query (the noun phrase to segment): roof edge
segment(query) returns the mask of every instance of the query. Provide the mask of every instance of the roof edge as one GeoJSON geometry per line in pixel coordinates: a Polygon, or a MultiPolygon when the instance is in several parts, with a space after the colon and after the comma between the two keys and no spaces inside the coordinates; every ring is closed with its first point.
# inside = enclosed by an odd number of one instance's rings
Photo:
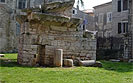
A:
{"type": "Polygon", "coordinates": [[[112,1],[105,3],[92,7],[94,8],[94,9],[98,7],[107,5],[112,3],[112,1]]]}

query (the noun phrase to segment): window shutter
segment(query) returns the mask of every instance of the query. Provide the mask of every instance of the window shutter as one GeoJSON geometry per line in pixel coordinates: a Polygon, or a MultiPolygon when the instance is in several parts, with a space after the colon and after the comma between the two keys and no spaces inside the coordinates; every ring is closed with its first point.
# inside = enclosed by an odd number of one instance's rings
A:
{"type": "Polygon", "coordinates": [[[128,23],[126,23],[126,32],[128,32],[128,23]]]}
{"type": "Polygon", "coordinates": [[[118,34],[122,33],[121,32],[121,23],[118,23],[118,34]]]}
{"type": "Polygon", "coordinates": [[[119,0],[118,3],[118,12],[121,12],[121,0],[119,0]]]}
{"type": "Polygon", "coordinates": [[[128,0],[123,0],[123,10],[128,10],[128,0]]]}
{"type": "Polygon", "coordinates": [[[127,32],[126,31],[126,23],[123,23],[123,33],[127,32]]]}

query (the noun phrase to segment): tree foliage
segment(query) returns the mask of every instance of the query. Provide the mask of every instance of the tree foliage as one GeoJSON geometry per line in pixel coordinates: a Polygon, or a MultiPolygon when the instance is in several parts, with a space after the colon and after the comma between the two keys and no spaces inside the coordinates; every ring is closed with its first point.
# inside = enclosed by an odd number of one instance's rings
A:
{"type": "Polygon", "coordinates": [[[83,0],[78,0],[77,3],[77,5],[80,5],[80,3],[83,8],[84,4],[83,0]]]}

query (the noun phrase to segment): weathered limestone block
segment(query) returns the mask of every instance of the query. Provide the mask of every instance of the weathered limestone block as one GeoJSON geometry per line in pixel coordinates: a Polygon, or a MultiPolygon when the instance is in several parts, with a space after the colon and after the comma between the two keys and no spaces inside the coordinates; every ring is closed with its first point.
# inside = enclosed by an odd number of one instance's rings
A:
{"type": "Polygon", "coordinates": [[[63,50],[62,49],[58,49],[55,51],[54,64],[54,65],[58,67],[62,67],[63,63],[63,50]]]}
{"type": "Polygon", "coordinates": [[[0,57],[4,57],[5,55],[4,54],[0,54],[0,57]]]}
{"type": "Polygon", "coordinates": [[[65,62],[63,63],[65,67],[73,67],[73,60],[71,59],[64,59],[63,61],[65,62]]]}
{"type": "Polygon", "coordinates": [[[87,66],[85,67],[90,66],[91,66],[95,64],[97,62],[94,60],[88,60],[86,61],[80,61],[79,65],[82,66],[87,66]]]}
{"type": "Polygon", "coordinates": [[[67,31],[67,27],[58,27],[60,26],[56,27],[58,26],[52,26],[51,24],[50,28],[51,30],[58,31],[67,31]]]}
{"type": "Polygon", "coordinates": [[[55,47],[54,46],[50,46],[46,45],[45,48],[45,54],[50,55],[56,54],[55,53],[55,47]]]}
{"type": "Polygon", "coordinates": [[[70,12],[70,8],[71,10],[75,2],[75,0],[54,0],[52,1],[48,2],[50,1],[47,2],[46,0],[47,4],[42,5],[42,9],[46,12],[53,13],[57,12],[55,13],[59,15],[71,16],[71,13],[68,12],[70,12]]]}
{"type": "Polygon", "coordinates": [[[87,31],[84,32],[84,37],[88,38],[95,39],[95,37],[94,33],[87,31]]]}

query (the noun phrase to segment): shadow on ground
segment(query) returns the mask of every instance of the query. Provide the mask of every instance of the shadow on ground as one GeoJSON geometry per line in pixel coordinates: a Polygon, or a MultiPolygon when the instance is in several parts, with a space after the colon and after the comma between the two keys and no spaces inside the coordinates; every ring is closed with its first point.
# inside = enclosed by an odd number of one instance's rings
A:
{"type": "Polygon", "coordinates": [[[115,62],[105,61],[101,61],[104,69],[106,70],[120,72],[133,72],[133,63],[121,62],[115,62]]]}
{"type": "MultiPolygon", "coordinates": [[[[104,69],[110,71],[123,72],[133,72],[133,63],[119,62],[115,62],[105,61],[101,61],[103,66],[102,69],[104,69]]],[[[18,64],[16,59],[0,59],[0,66],[3,67],[19,67],[28,68],[32,68],[34,67],[22,66],[18,64]]]]}
{"type": "Polygon", "coordinates": [[[17,67],[30,68],[34,68],[32,67],[24,66],[20,65],[17,63],[17,59],[0,59],[0,67],[17,67]]]}

